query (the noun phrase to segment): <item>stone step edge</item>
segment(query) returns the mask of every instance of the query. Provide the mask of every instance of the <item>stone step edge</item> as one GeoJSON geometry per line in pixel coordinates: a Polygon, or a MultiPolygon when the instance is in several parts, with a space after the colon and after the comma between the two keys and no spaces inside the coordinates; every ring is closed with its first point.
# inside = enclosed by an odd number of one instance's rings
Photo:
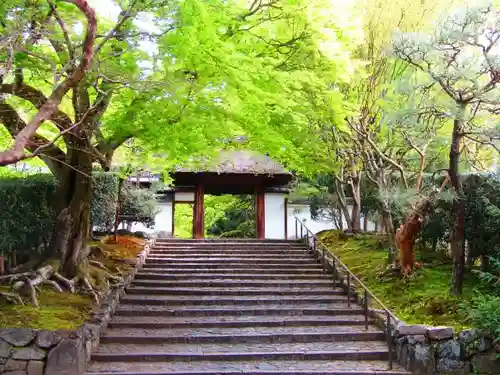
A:
{"type": "Polygon", "coordinates": [[[136,280],[139,277],[148,280],[144,277],[150,276],[155,278],[159,276],[164,277],[173,277],[171,278],[183,277],[188,278],[194,282],[197,278],[201,281],[205,281],[208,279],[212,280],[213,279],[248,280],[252,281],[257,280],[269,280],[276,279],[286,281],[293,281],[295,277],[298,280],[315,280],[322,281],[329,280],[333,281],[333,276],[321,274],[314,275],[300,274],[279,274],[279,277],[276,273],[260,274],[252,274],[234,273],[236,274],[222,273],[209,274],[207,273],[180,273],[172,274],[174,273],[151,272],[144,272],[144,269],[136,274],[136,280]]]}
{"type": "Polygon", "coordinates": [[[173,274],[188,274],[192,273],[197,274],[209,274],[213,276],[213,274],[219,275],[224,273],[229,274],[238,274],[249,275],[253,274],[258,276],[275,275],[281,274],[288,275],[292,274],[297,275],[309,274],[324,275],[322,268],[311,268],[305,269],[287,268],[266,270],[248,267],[249,268],[180,268],[160,267],[155,267],[142,268],[139,274],[146,273],[157,273],[161,272],[173,274]]]}
{"type": "MultiPolygon", "coordinates": [[[[238,305],[242,306],[257,305],[268,303],[273,303],[283,305],[295,305],[301,303],[335,303],[345,301],[347,302],[343,296],[339,296],[308,298],[297,299],[291,298],[277,300],[274,298],[269,298],[265,300],[259,299],[244,299],[226,298],[208,301],[205,301],[194,298],[188,299],[170,299],[147,297],[142,296],[141,298],[129,298],[129,296],[124,296],[121,301],[123,304],[134,305],[140,304],[143,305],[155,305],[159,306],[168,305],[172,306],[191,305],[199,305],[203,303],[208,306],[217,305],[238,305]]],[[[350,300],[353,304],[357,302],[354,298],[350,300]]]]}
{"type": "MultiPolygon", "coordinates": [[[[244,322],[230,321],[222,322],[218,321],[196,322],[176,322],[172,323],[162,322],[139,322],[131,320],[130,322],[124,321],[116,322],[115,320],[107,324],[110,329],[130,328],[145,329],[164,329],[187,328],[195,329],[198,328],[242,328],[263,327],[267,328],[272,327],[295,327],[299,326],[303,327],[326,326],[363,326],[366,324],[364,320],[338,320],[296,321],[269,321],[265,322],[261,321],[251,322],[244,322]]],[[[374,321],[369,318],[368,325],[370,326],[374,326],[374,321]]]]}
{"type": "Polygon", "coordinates": [[[96,361],[117,362],[135,362],[139,361],[143,362],[176,361],[240,361],[246,360],[251,361],[260,359],[273,360],[301,360],[305,361],[310,360],[355,360],[359,361],[368,360],[384,360],[389,358],[389,351],[382,351],[374,350],[372,351],[329,351],[307,352],[244,352],[199,354],[191,353],[163,353],[159,352],[129,353],[96,353],[92,355],[92,359],[96,361]]]}
{"type": "Polygon", "coordinates": [[[308,309],[281,308],[279,309],[267,308],[239,309],[230,309],[226,308],[212,309],[173,309],[151,310],[134,309],[132,306],[128,307],[124,304],[116,309],[115,315],[124,316],[167,316],[171,317],[194,316],[257,316],[274,315],[293,316],[312,316],[321,315],[325,316],[348,315],[364,315],[364,310],[359,307],[348,308],[347,305],[334,309],[316,309],[312,308],[308,309]]]}
{"type": "Polygon", "coordinates": [[[274,371],[264,370],[236,371],[219,370],[215,371],[192,371],[186,372],[182,371],[168,372],[135,371],[131,372],[121,372],[117,371],[109,372],[87,372],[83,375],[413,375],[409,372],[396,370],[386,370],[360,371],[354,370],[350,371],[346,370],[338,370],[324,371],[310,370],[274,371]]]}
{"type": "Polygon", "coordinates": [[[248,279],[233,280],[221,278],[219,279],[216,278],[211,280],[167,281],[163,281],[159,283],[159,280],[147,279],[138,279],[134,280],[134,283],[142,283],[140,284],[153,283],[159,286],[163,285],[168,286],[173,285],[177,285],[180,287],[208,287],[216,285],[229,285],[227,284],[238,286],[242,285],[257,286],[277,286],[284,285],[288,286],[292,285],[297,287],[302,286],[322,286],[329,285],[333,286],[333,280],[330,278],[303,281],[295,280],[275,280],[259,281],[248,279]]]}
{"type": "Polygon", "coordinates": [[[211,290],[209,286],[207,289],[186,289],[158,287],[135,286],[127,288],[127,294],[136,294],[163,295],[198,296],[202,295],[205,296],[209,295],[218,296],[267,296],[281,295],[285,296],[304,295],[331,295],[340,296],[347,295],[342,291],[325,288],[315,288],[298,290],[281,288],[281,290],[277,289],[259,290],[237,289],[227,290],[219,290],[215,288],[211,290]]]}
{"type": "Polygon", "coordinates": [[[299,343],[322,342],[326,341],[331,342],[381,342],[385,341],[385,334],[381,331],[358,331],[359,332],[311,333],[305,333],[265,334],[223,334],[215,335],[177,336],[157,335],[153,336],[143,335],[130,335],[108,334],[100,336],[100,344],[114,344],[118,343],[123,344],[159,344],[157,343],[170,344],[216,343],[218,344],[254,342],[267,343],[299,343]]]}

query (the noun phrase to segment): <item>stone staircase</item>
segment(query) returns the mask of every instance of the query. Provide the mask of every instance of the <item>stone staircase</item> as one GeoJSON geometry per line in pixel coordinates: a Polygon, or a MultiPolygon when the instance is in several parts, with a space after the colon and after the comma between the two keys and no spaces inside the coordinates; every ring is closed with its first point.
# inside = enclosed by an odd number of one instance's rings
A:
{"type": "Polygon", "coordinates": [[[200,375],[231,374],[278,375],[320,374],[327,375],[404,375],[409,374],[400,368],[388,369],[388,351],[384,333],[370,323],[366,330],[363,309],[354,302],[348,307],[346,294],[340,289],[334,289],[332,277],[324,274],[320,265],[301,243],[289,241],[230,240],[226,241],[157,240],[143,269],[139,272],[117,310],[101,340],[101,345],[89,367],[87,375],[105,374],[124,375],[200,375]]]}

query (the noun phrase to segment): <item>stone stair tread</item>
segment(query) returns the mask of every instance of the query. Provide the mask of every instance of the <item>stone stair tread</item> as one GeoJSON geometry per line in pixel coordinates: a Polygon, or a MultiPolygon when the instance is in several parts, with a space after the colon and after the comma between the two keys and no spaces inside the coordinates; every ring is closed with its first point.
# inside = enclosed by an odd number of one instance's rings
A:
{"type": "Polygon", "coordinates": [[[332,284],[331,287],[291,287],[287,286],[279,287],[249,287],[245,286],[243,287],[237,286],[224,288],[222,287],[213,287],[209,286],[203,287],[167,287],[162,285],[158,285],[154,287],[148,286],[135,286],[127,288],[129,291],[133,289],[134,291],[149,290],[161,291],[166,294],[170,292],[174,293],[209,292],[213,294],[229,292],[237,292],[243,294],[246,292],[250,293],[253,292],[263,292],[269,294],[273,294],[286,292],[291,293],[302,293],[327,294],[337,294],[344,295],[344,291],[340,289],[334,289],[332,284]]]}
{"type": "Polygon", "coordinates": [[[140,279],[142,280],[147,279],[148,276],[153,277],[157,277],[161,276],[166,278],[188,278],[188,281],[197,281],[195,280],[203,281],[212,280],[216,281],[221,280],[230,280],[234,281],[243,280],[287,281],[292,280],[297,281],[318,281],[323,280],[331,282],[332,278],[328,275],[318,274],[307,275],[301,274],[278,274],[274,273],[250,274],[233,274],[223,273],[219,274],[215,273],[214,274],[200,273],[177,273],[177,274],[157,272],[146,272],[143,270],[137,273],[136,280],[140,279]]]}
{"type": "Polygon", "coordinates": [[[237,275],[242,274],[247,275],[262,276],[269,275],[275,277],[283,275],[292,275],[295,277],[305,275],[309,276],[312,274],[316,276],[324,276],[322,269],[309,269],[305,270],[301,269],[288,269],[286,268],[278,270],[270,270],[264,271],[260,269],[255,269],[250,267],[245,269],[239,269],[237,270],[229,268],[225,269],[220,268],[218,269],[209,269],[205,268],[201,269],[184,269],[180,267],[176,268],[162,267],[149,267],[147,268],[143,268],[139,274],[150,273],[161,273],[165,275],[185,274],[196,275],[200,274],[205,275],[209,274],[210,276],[224,274],[232,274],[237,275]]]}
{"type": "Polygon", "coordinates": [[[143,336],[162,337],[177,337],[182,336],[187,337],[231,335],[253,335],[258,336],[262,335],[285,334],[293,334],[297,335],[312,334],[335,334],[342,335],[348,333],[360,334],[371,333],[384,333],[375,326],[370,326],[366,331],[364,327],[342,326],[331,326],[319,325],[313,327],[309,326],[287,327],[254,327],[232,328],[185,328],[155,329],[155,330],[131,328],[109,329],[101,336],[126,337],[139,337],[143,336]]]}
{"type": "Polygon", "coordinates": [[[323,311],[324,315],[330,315],[338,311],[355,310],[362,311],[361,307],[353,304],[350,308],[346,303],[311,303],[297,304],[291,307],[287,306],[286,308],[281,304],[270,303],[266,304],[262,304],[257,307],[242,306],[212,305],[175,306],[175,308],[170,308],[166,306],[132,305],[122,302],[118,307],[116,311],[119,313],[124,310],[127,311],[136,311],[138,316],[142,312],[161,312],[165,311],[182,313],[183,312],[222,312],[229,311],[236,312],[242,315],[260,311],[270,311],[286,312],[290,315],[306,315],[311,311],[315,313],[323,311]]]}
{"type": "Polygon", "coordinates": [[[115,315],[112,319],[110,324],[119,322],[124,323],[128,322],[132,323],[149,323],[153,324],[158,323],[166,324],[171,323],[207,323],[205,324],[224,322],[232,323],[243,322],[262,324],[266,322],[294,322],[298,321],[323,323],[328,322],[341,322],[339,321],[356,322],[365,321],[365,316],[361,315],[346,315],[328,316],[314,315],[310,316],[306,315],[300,316],[251,316],[203,317],[164,317],[158,316],[154,317],[146,316],[140,316],[132,317],[115,315]]]}
{"type": "Polygon", "coordinates": [[[122,362],[113,362],[112,364],[104,362],[95,362],[91,364],[88,375],[106,374],[125,375],[214,375],[218,374],[231,375],[241,374],[272,375],[292,375],[296,374],[305,375],[309,374],[340,375],[405,375],[410,374],[397,365],[392,371],[388,370],[387,361],[306,361],[266,361],[257,362],[251,361],[234,361],[230,362],[218,361],[203,361],[182,363],[174,362],[169,363],[161,362],[132,363],[122,362]],[[114,368],[112,372],[106,372],[110,367],[114,368]]]}
{"type": "Polygon", "coordinates": [[[166,286],[174,284],[178,287],[187,286],[209,287],[222,285],[243,284],[250,286],[294,286],[298,288],[303,285],[307,286],[311,285],[332,286],[333,288],[333,283],[331,279],[321,279],[299,280],[270,280],[260,281],[252,279],[238,278],[240,279],[214,278],[207,280],[206,279],[198,280],[194,279],[181,281],[157,280],[151,280],[145,279],[135,280],[133,284],[144,283],[154,283],[159,286],[166,286]]]}
{"type": "MultiPolygon", "coordinates": [[[[268,302],[277,301],[298,302],[302,301],[313,302],[317,301],[319,303],[323,302],[327,299],[329,303],[332,300],[337,300],[339,301],[346,300],[346,296],[342,296],[331,294],[328,295],[318,296],[307,297],[309,296],[298,296],[294,297],[286,296],[247,296],[243,297],[239,295],[229,299],[233,300],[235,305],[240,301],[242,302],[247,301],[264,301],[268,302]]],[[[166,296],[158,295],[154,296],[144,295],[126,295],[124,298],[125,301],[130,301],[134,300],[139,301],[147,299],[151,299],[169,301],[193,300],[193,296],[166,296]]],[[[228,299],[227,296],[221,296],[218,298],[215,296],[196,296],[196,301],[203,302],[215,302],[219,299],[228,299]]]]}
{"type": "Polygon", "coordinates": [[[168,268],[176,270],[186,270],[190,271],[197,270],[206,270],[211,272],[215,271],[226,270],[233,272],[236,270],[251,270],[257,272],[261,272],[264,270],[276,269],[277,270],[292,270],[296,272],[322,272],[322,270],[318,264],[305,265],[303,264],[290,264],[286,263],[276,264],[267,263],[257,264],[250,264],[245,262],[239,263],[204,263],[203,265],[198,263],[179,263],[171,264],[167,262],[163,263],[156,261],[154,262],[146,262],[144,265],[144,269],[157,268],[163,269],[168,268]]]}
{"type": "Polygon", "coordinates": [[[191,262],[189,263],[173,261],[164,261],[157,259],[148,259],[145,264],[146,268],[154,266],[166,266],[164,265],[174,266],[178,265],[184,268],[193,268],[197,269],[201,268],[205,269],[216,268],[240,268],[248,269],[246,268],[265,269],[281,268],[294,269],[319,269],[320,265],[313,261],[301,264],[295,264],[290,262],[278,263],[271,263],[267,261],[264,261],[260,263],[256,262],[201,262],[195,263],[191,262]]]}
{"type": "Polygon", "coordinates": [[[387,347],[385,342],[373,341],[364,342],[364,341],[346,342],[325,342],[303,343],[275,343],[253,344],[229,344],[205,343],[187,344],[166,344],[156,343],[152,345],[138,344],[102,344],[99,349],[99,353],[138,353],[158,353],[181,354],[208,354],[231,353],[315,353],[324,351],[329,352],[370,352],[374,351],[387,352],[387,347]]]}

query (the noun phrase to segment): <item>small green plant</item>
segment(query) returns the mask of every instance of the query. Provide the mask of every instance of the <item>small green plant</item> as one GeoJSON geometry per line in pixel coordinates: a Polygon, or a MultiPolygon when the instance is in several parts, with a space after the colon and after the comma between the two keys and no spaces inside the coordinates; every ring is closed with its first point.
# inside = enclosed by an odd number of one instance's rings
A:
{"type": "Polygon", "coordinates": [[[469,318],[474,326],[478,328],[494,335],[497,341],[500,341],[500,296],[489,295],[485,294],[479,294],[473,298],[471,306],[468,310],[469,318]]]}

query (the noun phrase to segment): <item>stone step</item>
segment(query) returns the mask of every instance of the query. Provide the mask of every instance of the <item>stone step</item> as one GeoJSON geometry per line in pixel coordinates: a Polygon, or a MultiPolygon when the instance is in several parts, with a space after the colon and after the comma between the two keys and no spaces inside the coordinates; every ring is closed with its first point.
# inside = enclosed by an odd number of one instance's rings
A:
{"type": "Polygon", "coordinates": [[[249,243],[245,244],[231,243],[205,244],[200,244],[196,245],[190,244],[157,244],[152,245],[152,248],[167,249],[198,249],[202,250],[219,248],[217,249],[244,249],[267,250],[274,250],[291,251],[299,249],[307,249],[307,246],[300,244],[287,245],[279,244],[259,244],[257,243],[253,244],[249,243]]]}
{"type": "Polygon", "coordinates": [[[268,360],[358,360],[383,360],[388,358],[388,351],[384,342],[373,341],[367,342],[355,342],[347,341],[343,342],[288,343],[276,343],[254,344],[249,345],[241,344],[230,345],[226,344],[203,343],[187,344],[162,344],[156,343],[152,345],[134,344],[104,344],[100,346],[99,353],[93,355],[93,359],[99,361],[185,361],[196,361],[211,360],[215,361],[268,360]]]}
{"type": "Polygon", "coordinates": [[[164,242],[169,243],[181,243],[185,242],[190,243],[222,243],[227,242],[246,243],[250,242],[261,243],[278,243],[289,244],[300,243],[299,239],[279,239],[267,238],[263,240],[258,239],[254,238],[204,238],[200,239],[186,238],[157,238],[155,242],[162,243],[164,242]]]}
{"type": "Polygon", "coordinates": [[[387,361],[326,361],[301,361],[297,360],[289,361],[275,361],[266,359],[258,362],[252,361],[217,361],[177,362],[138,362],[134,363],[128,362],[96,362],[92,363],[86,375],[410,375],[410,373],[403,370],[398,366],[393,370],[389,370],[387,361]],[[109,371],[112,367],[113,371],[109,371]]]}
{"type": "Polygon", "coordinates": [[[307,326],[305,327],[263,327],[241,328],[211,328],[157,329],[153,331],[145,329],[109,329],[100,339],[101,344],[121,343],[126,344],[152,344],[156,343],[165,344],[221,343],[230,344],[281,343],[312,343],[322,341],[332,342],[355,341],[385,341],[385,333],[374,329],[366,330],[355,327],[307,326]]]}
{"type": "Polygon", "coordinates": [[[320,270],[320,266],[315,262],[312,261],[308,264],[271,263],[267,262],[258,263],[254,262],[227,263],[221,262],[205,262],[193,263],[175,262],[167,261],[163,262],[157,259],[147,259],[144,268],[153,268],[178,267],[184,269],[245,269],[252,268],[260,271],[264,269],[307,269],[320,270]]]}
{"type": "Polygon", "coordinates": [[[157,257],[149,256],[146,261],[148,263],[154,263],[182,265],[208,265],[212,264],[217,265],[229,264],[240,265],[242,264],[247,265],[271,265],[282,266],[286,265],[291,266],[301,265],[310,266],[308,265],[316,266],[318,265],[317,261],[311,258],[295,259],[289,259],[285,258],[281,259],[269,258],[248,258],[226,257],[213,258],[213,257],[205,259],[199,258],[181,258],[157,257]]]}
{"type": "Polygon", "coordinates": [[[276,316],[274,315],[285,316],[320,315],[326,316],[347,315],[364,315],[364,310],[355,304],[348,307],[346,303],[328,304],[296,304],[292,306],[285,306],[273,303],[254,306],[243,306],[243,307],[223,305],[219,306],[178,306],[174,309],[165,306],[151,305],[135,305],[121,304],[116,311],[116,316],[142,316],[199,317],[218,316],[216,317],[239,316],[276,316]]]}
{"type": "Polygon", "coordinates": [[[250,258],[229,256],[217,257],[195,258],[176,258],[160,256],[160,257],[150,255],[147,259],[148,262],[153,263],[190,264],[188,263],[199,264],[206,264],[215,263],[219,264],[224,263],[234,263],[238,264],[242,263],[247,264],[262,264],[275,263],[280,262],[277,264],[310,264],[317,265],[318,263],[310,257],[293,258],[281,257],[283,258],[269,257],[250,258]]]}
{"type": "Polygon", "coordinates": [[[136,280],[161,280],[182,281],[186,280],[191,281],[204,281],[217,280],[221,279],[238,281],[241,280],[255,280],[278,281],[291,280],[295,281],[332,280],[332,276],[323,274],[320,270],[318,274],[296,274],[292,273],[288,274],[276,274],[276,272],[266,273],[250,274],[238,273],[234,274],[224,273],[216,273],[212,274],[206,273],[188,273],[172,274],[168,272],[148,272],[141,270],[136,275],[136,280]]]}
{"type": "MultiPolygon", "coordinates": [[[[232,328],[255,327],[286,327],[309,326],[365,326],[365,317],[361,315],[356,315],[322,316],[318,315],[316,316],[268,316],[264,317],[258,316],[246,316],[232,317],[229,319],[214,317],[159,317],[139,316],[135,317],[121,316],[115,316],[109,323],[109,328],[113,329],[124,328],[138,328],[156,330],[156,329],[183,328],[232,328]]],[[[372,320],[368,319],[368,324],[373,324],[372,320]]]]}
{"type": "Polygon", "coordinates": [[[196,266],[189,268],[185,268],[184,265],[172,268],[164,265],[152,264],[144,264],[142,272],[149,272],[169,274],[185,274],[189,273],[198,274],[209,274],[210,277],[214,274],[252,274],[255,276],[265,275],[298,274],[309,274],[324,275],[323,271],[320,267],[308,268],[289,268],[285,267],[277,269],[265,269],[252,267],[236,268],[209,268],[196,266]]]}
{"type": "MultiPolygon", "coordinates": [[[[298,296],[292,297],[286,296],[264,296],[234,297],[228,296],[224,297],[208,296],[190,296],[186,297],[180,296],[159,296],[137,295],[127,295],[122,298],[122,303],[129,304],[162,305],[176,306],[185,305],[204,305],[208,306],[215,305],[232,305],[236,306],[240,305],[244,306],[253,305],[257,305],[273,303],[285,305],[292,305],[306,303],[331,304],[333,303],[346,302],[346,296],[330,295],[312,296],[298,296]]],[[[354,303],[355,301],[352,297],[354,303]]]]}
{"type": "Polygon", "coordinates": [[[270,254],[262,252],[256,253],[234,252],[224,252],[216,251],[204,253],[195,252],[191,253],[178,253],[169,251],[161,252],[154,251],[149,253],[149,256],[153,258],[160,258],[181,259],[185,260],[190,259],[194,259],[207,260],[212,258],[217,259],[235,258],[248,260],[257,259],[277,259],[284,260],[288,259],[301,260],[311,260],[311,256],[305,252],[298,252],[294,254],[286,253],[274,254],[270,254]]]}
{"type": "Polygon", "coordinates": [[[204,279],[200,280],[191,278],[189,280],[177,281],[146,279],[140,279],[134,280],[133,285],[135,286],[148,287],[199,287],[203,288],[208,287],[229,287],[233,288],[238,287],[283,287],[306,288],[316,288],[333,287],[333,280],[326,278],[327,279],[295,280],[261,280],[243,279],[241,278],[237,280],[232,279],[218,278],[204,279]]]}
{"type": "Polygon", "coordinates": [[[217,247],[215,246],[224,247],[248,247],[271,248],[284,248],[305,247],[304,243],[296,242],[292,243],[274,242],[268,242],[250,241],[246,242],[238,241],[211,241],[203,242],[197,241],[175,242],[163,242],[158,240],[154,242],[154,246],[173,247],[194,247],[198,248],[217,247]]]}
{"type": "Polygon", "coordinates": [[[240,244],[217,244],[201,245],[195,246],[187,244],[179,245],[156,244],[152,246],[152,249],[165,249],[188,250],[195,250],[204,251],[217,249],[220,250],[245,250],[268,251],[279,251],[286,252],[300,250],[304,251],[308,249],[307,246],[301,245],[294,245],[290,246],[286,245],[270,245],[246,244],[248,245],[240,244]]]}
{"type": "Polygon", "coordinates": [[[264,287],[260,288],[243,287],[221,288],[210,287],[186,288],[172,288],[157,286],[159,287],[146,287],[136,286],[127,288],[127,294],[152,295],[170,295],[193,296],[280,296],[295,296],[308,295],[312,296],[319,295],[345,295],[344,291],[340,289],[334,290],[332,285],[328,288],[296,288],[292,287],[274,288],[268,288],[264,287]]]}

